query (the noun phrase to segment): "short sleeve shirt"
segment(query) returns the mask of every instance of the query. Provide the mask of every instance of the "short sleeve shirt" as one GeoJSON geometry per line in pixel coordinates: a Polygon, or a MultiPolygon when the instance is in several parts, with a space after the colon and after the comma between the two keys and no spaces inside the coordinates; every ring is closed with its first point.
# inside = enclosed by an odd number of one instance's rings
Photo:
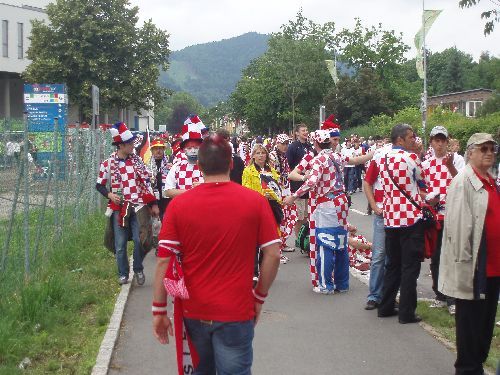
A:
{"type": "Polygon", "coordinates": [[[169,204],[159,237],[158,257],[166,257],[176,252],[181,254],[186,286],[191,297],[183,302],[184,317],[195,319],[227,321],[240,321],[252,319],[254,315],[254,298],[252,292],[252,281],[256,247],[264,247],[280,242],[275,220],[267,200],[258,193],[232,182],[206,183],[177,197],[169,204]]]}
{"type": "Polygon", "coordinates": [[[168,174],[166,178],[164,190],[176,189],[187,190],[191,189],[195,182],[203,183],[203,177],[201,172],[199,169],[197,164],[190,164],[187,160],[183,160],[178,163],[173,165],[168,174]]]}
{"type": "Polygon", "coordinates": [[[419,193],[420,189],[425,191],[425,183],[420,160],[416,154],[407,152],[402,149],[394,146],[388,153],[381,157],[378,163],[382,185],[384,192],[384,226],[393,228],[406,227],[413,225],[422,218],[421,210],[414,206],[395,185],[390,176],[392,176],[398,186],[411,196],[416,203],[420,206],[424,203],[419,193]],[[385,162],[386,158],[388,169],[385,162]]]}

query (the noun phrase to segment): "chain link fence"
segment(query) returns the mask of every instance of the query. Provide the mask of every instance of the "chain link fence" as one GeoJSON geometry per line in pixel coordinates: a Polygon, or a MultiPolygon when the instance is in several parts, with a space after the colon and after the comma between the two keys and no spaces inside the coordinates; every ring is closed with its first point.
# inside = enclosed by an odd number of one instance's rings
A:
{"type": "Polygon", "coordinates": [[[95,182],[101,160],[111,152],[111,139],[108,132],[100,130],[91,130],[78,127],[59,129],[57,123],[53,132],[30,132],[28,122],[23,119],[0,119],[0,279],[6,275],[25,279],[43,265],[43,261],[51,252],[57,242],[64,241],[64,232],[77,231],[81,223],[90,215],[101,209],[102,200],[95,189],[95,182]]]}

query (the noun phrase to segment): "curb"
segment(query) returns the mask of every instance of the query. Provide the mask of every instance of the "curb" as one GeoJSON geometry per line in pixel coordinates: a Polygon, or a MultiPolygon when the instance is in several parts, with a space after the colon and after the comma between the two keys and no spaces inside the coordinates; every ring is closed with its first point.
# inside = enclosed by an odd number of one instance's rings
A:
{"type": "MultiPolygon", "coordinates": [[[[91,373],[93,375],[106,375],[108,372],[114,348],[119,336],[121,323],[133,280],[133,277],[130,282],[122,286],[116,301],[113,313],[111,317],[105,334],[100,346],[96,361],[91,373]]],[[[132,269],[133,257],[129,257],[129,264],[132,269]]]]}

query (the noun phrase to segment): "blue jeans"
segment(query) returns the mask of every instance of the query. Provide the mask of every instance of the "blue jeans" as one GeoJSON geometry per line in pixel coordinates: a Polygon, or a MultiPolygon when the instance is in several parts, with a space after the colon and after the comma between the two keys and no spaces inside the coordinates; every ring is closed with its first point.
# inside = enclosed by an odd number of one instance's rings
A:
{"type": "Polygon", "coordinates": [[[348,192],[354,192],[356,189],[356,171],[355,167],[346,167],[348,168],[344,168],[346,180],[345,183],[347,191],[348,192]]]}
{"type": "Polygon", "coordinates": [[[124,228],[119,226],[119,211],[113,211],[113,220],[114,240],[116,253],[115,254],[118,268],[118,272],[120,277],[124,276],[129,277],[129,264],[127,250],[127,242],[131,233],[134,244],[133,259],[133,268],[134,272],[143,272],[143,265],[144,253],[140,241],[139,226],[136,214],[134,210],[132,210],[129,222],[129,228],[124,228]]]}
{"type": "Polygon", "coordinates": [[[382,297],[382,292],[386,261],[385,246],[385,234],[383,217],[378,215],[374,215],[373,222],[373,232],[372,255],[370,268],[369,293],[367,299],[379,303],[382,297]]]}
{"type": "Polygon", "coordinates": [[[199,356],[199,364],[192,375],[250,375],[253,358],[253,352],[252,343],[254,335],[254,320],[232,322],[204,321],[184,318],[186,329],[199,356]]]}

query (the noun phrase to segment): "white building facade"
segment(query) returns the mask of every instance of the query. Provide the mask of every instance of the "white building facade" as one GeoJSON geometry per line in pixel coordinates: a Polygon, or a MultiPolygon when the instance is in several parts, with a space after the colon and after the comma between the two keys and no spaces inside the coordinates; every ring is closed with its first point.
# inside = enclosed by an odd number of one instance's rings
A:
{"type": "Polygon", "coordinates": [[[23,113],[23,82],[20,75],[30,63],[26,56],[26,52],[29,46],[29,36],[31,33],[31,20],[35,19],[48,21],[44,8],[50,1],[38,0],[0,0],[0,39],[1,43],[0,48],[0,118],[21,118],[23,113]]]}
{"type": "MultiPolygon", "coordinates": [[[[23,86],[25,82],[21,78],[21,74],[30,63],[26,56],[26,52],[30,44],[29,36],[31,35],[31,20],[40,20],[48,22],[48,18],[45,9],[52,0],[0,0],[0,120],[7,118],[21,119],[23,115],[23,86]]],[[[125,121],[132,129],[144,131],[148,128],[154,131],[154,116],[153,111],[143,110],[139,112],[125,109],[113,111],[108,114],[101,113],[99,122],[112,123],[118,121],[125,121]]],[[[76,123],[79,118],[78,109],[70,104],[68,115],[68,123],[76,123]]]]}

